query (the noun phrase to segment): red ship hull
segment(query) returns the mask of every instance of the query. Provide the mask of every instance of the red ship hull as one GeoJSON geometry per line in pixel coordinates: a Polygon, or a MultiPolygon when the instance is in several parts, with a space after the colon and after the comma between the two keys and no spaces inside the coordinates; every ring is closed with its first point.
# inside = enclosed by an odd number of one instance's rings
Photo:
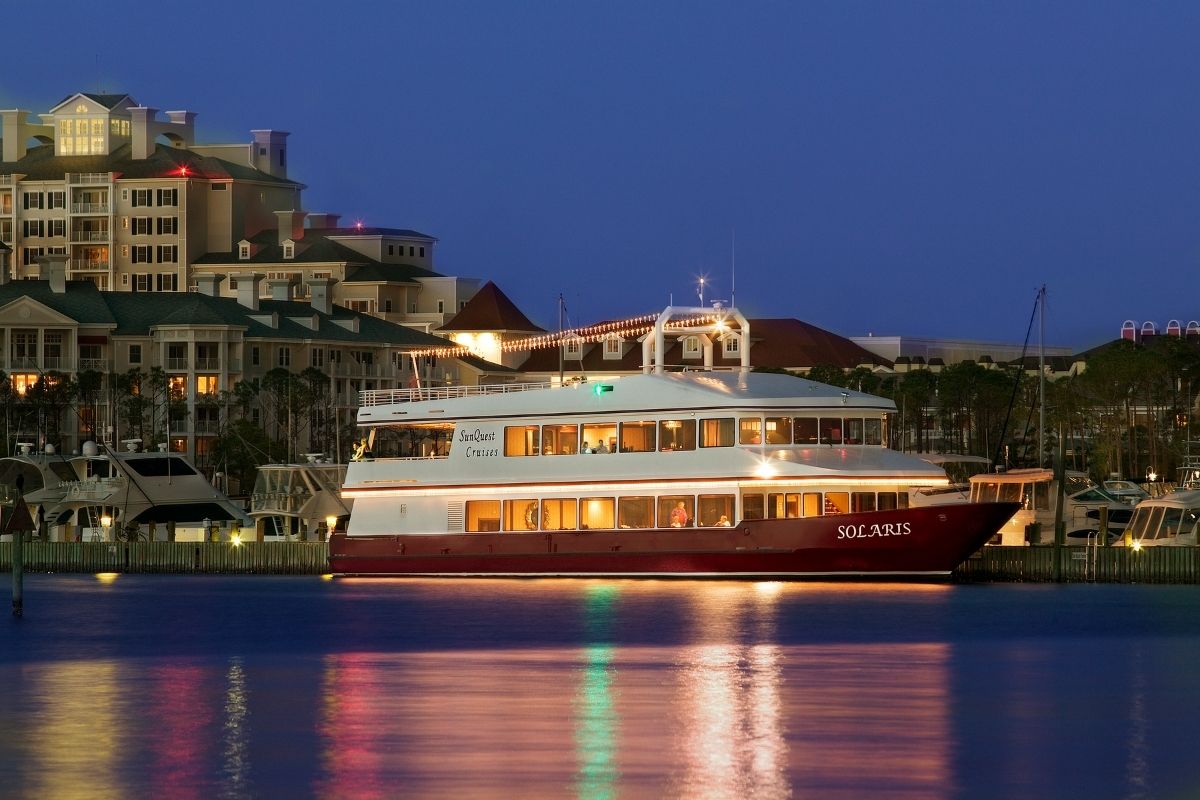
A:
{"type": "Polygon", "coordinates": [[[332,573],[346,575],[511,576],[614,576],[861,577],[945,576],[987,542],[1020,507],[1016,502],[948,505],[793,519],[746,520],[730,528],[635,529],[534,532],[408,534],[377,536],[334,535],[329,542],[332,573]]]}

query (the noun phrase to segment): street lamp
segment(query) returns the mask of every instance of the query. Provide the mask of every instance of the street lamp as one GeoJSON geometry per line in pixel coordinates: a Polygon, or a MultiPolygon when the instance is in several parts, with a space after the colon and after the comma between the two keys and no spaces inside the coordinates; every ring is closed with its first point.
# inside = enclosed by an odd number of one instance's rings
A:
{"type": "Polygon", "coordinates": [[[102,530],[102,536],[104,541],[109,541],[109,532],[113,523],[113,518],[106,514],[100,518],[100,523],[102,530]]]}
{"type": "Polygon", "coordinates": [[[337,516],[333,515],[330,515],[325,518],[326,528],[326,541],[334,533],[337,523],[337,516]]]}
{"type": "Polygon", "coordinates": [[[1148,468],[1146,476],[1149,483],[1152,483],[1156,481],[1158,476],[1153,467],[1152,466],[1148,468]]]}

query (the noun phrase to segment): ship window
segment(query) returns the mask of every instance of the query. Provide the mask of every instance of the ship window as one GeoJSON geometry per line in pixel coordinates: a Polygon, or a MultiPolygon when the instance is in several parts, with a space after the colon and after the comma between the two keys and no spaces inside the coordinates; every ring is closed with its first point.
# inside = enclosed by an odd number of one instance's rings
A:
{"type": "Polygon", "coordinates": [[[530,456],[539,454],[539,426],[505,426],[505,456],[530,456]]]}
{"type": "Polygon", "coordinates": [[[700,429],[700,447],[728,447],[734,445],[734,418],[715,418],[701,420],[700,429]]]}
{"type": "Polygon", "coordinates": [[[843,440],[842,433],[843,420],[839,418],[820,418],[820,441],[824,444],[841,444],[843,440]]]}
{"type": "Polygon", "coordinates": [[[658,498],[658,527],[663,528],[671,527],[678,528],[694,526],[695,508],[695,497],[690,495],[680,495],[678,496],[663,496],[658,498]]]}
{"type": "Polygon", "coordinates": [[[580,529],[614,529],[614,498],[608,497],[604,498],[586,497],[580,499],[580,529]]]}
{"type": "Polygon", "coordinates": [[[849,418],[845,420],[845,443],[851,445],[858,445],[863,444],[863,420],[856,418],[849,418]]]}
{"type": "Polygon", "coordinates": [[[653,452],[656,446],[655,441],[656,422],[620,422],[620,452],[653,452]]]}
{"type": "Polygon", "coordinates": [[[747,520],[758,519],[763,519],[765,515],[764,498],[762,494],[742,494],[742,517],[747,520]]]}
{"type": "Polygon", "coordinates": [[[851,509],[853,513],[875,511],[875,492],[854,492],[851,496],[851,509]]]}
{"type": "Polygon", "coordinates": [[[996,502],[999,488],[999,483],[992,481],[980,481],[972,483],[971,502],[996,502]]]}
{"type": "Polygon", "coordinates": [[[551,499],[542,501],[542,530],[573,530],[577,529],[576,508],[576,499],[551,499]]]}
{"type": "Polygon", "coordinates": [[[882,419],[866,419],[864,422],[864,444],[877,446],[883,444],[882,431],[882,419]]]}
{"type": "Polygon", "coordinates": [[[816,418],[794,418],[794,432],[793,441],[797,444],[818,444],[818,422],[816,418]]]}
{"type": "Polygon", "coordinates": [[[766,417],[765,424],[766,435],[765,440],[767,444],[791,444],[791,420],[787,417],[766,417]]]}
{"type": "Polygon", "coordinates": [[[698,497],[698,525],[702,527],[720,526],[724,527],[734,524],[734,494],[726,495],[702,495],[698,497]]]}
{"type": "Polygon", "coordinates": [[[825,515],[848,513],[849,507],[849,495],[845,492],[825,492],[824,509],[825,515]]]}
{"type": "Polygon", "coordinates": [[[586,450],[593,452],[599,451],[606,452],[615,452],[617,427],[615,423],[584,424],[582,434],[583,442],[581,446],[586,450]]]}
{"type": "Polygon", "coordinates": [[[491,532],[500,530],[500,500],[488,500],[486,501],[466,501],[465,506],[466,515],[465,530],[472,532],[491,532]]]}
{"type": "Polygon", "coordinates": [[[504,531],[533,531],[538,529],[538,502],[535,498],[504,500],[504,531]]]}
{"type": "Polygon", "coordinates": [[[1182,520],[1183,509],[1179,508],[1165,508],[1162,524],[1159,529],[1157,538],[1161,539],[1165,539],[1178,536],[1179,532],[1179,528],[1182,520]]]}
{"type": "Polygon", "coordinates": [[[909,497],[907,493],[903,492],[899,492],[897,495],[897,507],[903,509],[908,508],[909,504],[909,497]]]}
{"type": "Polygon", "coordinates": [[[579,429],[577,425],[548,425],[542,427],[542,438],[543,454],[550,455],[564,455],[575,454],[579,452],[579,429]]]}
{"type": "Polygon", "coordinates": [[[1127,528],[1127,530],[1133,539],[1137,540],[1142,538],[1150,518],[1152,509],[1149,507],[1143,507],[1134,510],[1131,520],[1127,528]]]}
{"type": "Polygon", "coordinates": [[[620,528],[653,528],[654,515],[653,510],[653,497],[622,497],[618,499],[618,523],[620,528]]]}
{"type": "Polygon", "coordinates": [[[1146,532],[1142,539],[1149,540],[1157,539],[1157,533],[1162,521],[1165,509],[1164,507],[1157,507],[1152,510],[1150,521],[1147,526],[1146,532]]]}
{"type": "Polygon", "coordinates": [[[171,457],[149,457],[143,458],[129,459],[126,463],[141,475],[146,477],[187,476],[198,474],[183,459],[171,457]]]}
{"type": "Polygon", "coordinates": [[[1050,505],[1050,481],[1041,481],[1033,484],[1033,507],[1040,511],[1049,509],[1050,505]]]}
{"type": "Polygon", "coordinates": [[[801,501],[802,495],[798,493],[790,493],[786,495],[785,506],[785,516],[788,518],[796,518],[801,516],[801,501]]]}
{"type": "Polygon", "coordinates": [[[760,418],[755,417],[751,418],[739,418],[739,443],[744,445],[747,444],[755,445],[761,443],[761,430],[762,422],[760,418]]]}
{"type": "Polygon", "coordinates": [[[1022,498],[1021,484],[1017,483],[1002,483],[999,487],[999,500],[1003,502],[1020,502],[1022,498]]]}
{"type": "Polygon", "coordinates": [[[766,506],[767,518],[772,519],[783,518],[785,515],[785,497],[783,493],[768,493],[766,496],[766,506]]]}
{"type": "Polygon", "coordinates": [[[896,493],[892,492],[879,492],[877,498],[877,506],[878,510],[883,511],[893,510],[897,508],[896,493]]]}
{"type": "Polygon", "coordinates": [[[810,517],[821,516],[823,512],[823,501],[821,493],[817,492],[806,492],[803,496],[803,517],[810,517]]]}
{"type": "Polygon", "coordinates": [[[660,423],[659,442],[661,451],[690,451],[696,449],[696,425],[695,420],[665,420],[660,423]]]}

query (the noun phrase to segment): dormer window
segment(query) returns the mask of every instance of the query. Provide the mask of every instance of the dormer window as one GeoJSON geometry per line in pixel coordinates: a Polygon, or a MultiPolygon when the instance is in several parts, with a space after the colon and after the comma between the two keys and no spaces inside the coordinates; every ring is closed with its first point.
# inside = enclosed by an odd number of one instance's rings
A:
{"type": "Polygon", "coordinates": [[[283,244],[283,258],[286,260],[294,259],[295,255],[295,243],[291,240],[286,240],[283,244]]]}
{"type": "Polygon", "coordinates": [[[243,242],[239,244],[239,260],[248,260],[251,254],[250,250],[251,250],[250,246],[248,242],[243,242]]]}
{"type": "Polygon", "coordinates": [[[572,337],[565,340],[563,344],[565,357],[577,359],[581,358],[582,352],[582,339],[578,337],[572,337]]]}
{"type": "Polygon", "coordinates": [[[614,335],[610,335],[604,339],[604,359],[620,359],[622,355],[622,341],[620,337],[614,335]]]}
{"type": "Polygon", "coordinates": [[[723,354],[726,356],[737,356],[740,352],[740,337],[733,334],[727,334],[723,340],[723,354]]]}
{"type": "Polygon", "coordinates": [[[699,337],[695,336],[688,336],[683,338],[683,358],[695,358],[699,357],[701,353],[701,349],[699,337]]]}

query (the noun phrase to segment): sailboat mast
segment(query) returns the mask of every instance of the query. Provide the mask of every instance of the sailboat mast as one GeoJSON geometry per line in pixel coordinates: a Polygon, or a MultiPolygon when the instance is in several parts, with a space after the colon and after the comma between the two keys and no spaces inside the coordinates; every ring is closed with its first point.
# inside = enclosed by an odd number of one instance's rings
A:
{"type": "Polygon", "coordinates": [[[1045,326],[1045,309],[1046,287],[1043,283],[1039,293],[1039,437],[1038,442],[1039,450],[1038,467],[1044,466],[1045,451],[1046,404],[1045,354],[1044,350],[1045,326]]]}

